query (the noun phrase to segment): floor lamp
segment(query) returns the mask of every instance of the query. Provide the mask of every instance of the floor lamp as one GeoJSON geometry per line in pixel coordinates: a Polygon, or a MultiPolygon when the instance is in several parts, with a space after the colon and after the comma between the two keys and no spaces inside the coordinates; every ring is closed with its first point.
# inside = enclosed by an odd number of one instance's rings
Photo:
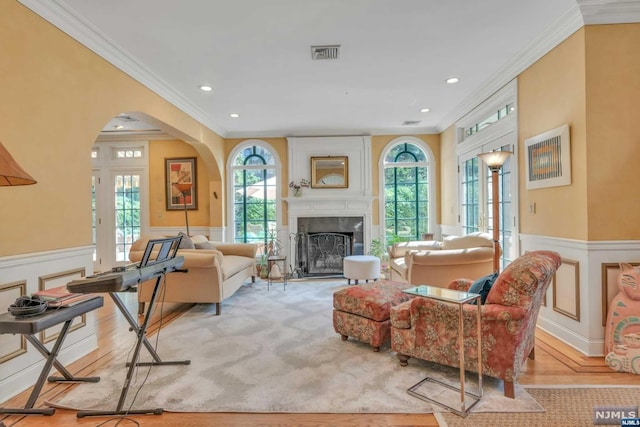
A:
{"type": "Polygon", "coordinates": [[[478,156],[490,169],[492,176],[492,196],[493,218],[493,234],[494,248],[493,269],[496,273],[500,271],[500,250],[499,209],[499,189],[498,174],[503,165],[512,152],[508,151],[494,151],[480,154],[478,156]]]}
{"type": "Polygon", "coordinates": [[[175,188],[181,193],[183,201],[185,215],[186,229],[186,233],[188,237],[190,235],[189,231],[188,216],[187,209],[186,196],[190,191],[192,187],[192,183],[174,183],[175,188]]]}
{"type": "Polygon", "coordinates": [[[36,184],[36,181],[31,176],[22,169],[12,157],[3,145],[0,142],[0,186],[11,186],[36,184]]]}

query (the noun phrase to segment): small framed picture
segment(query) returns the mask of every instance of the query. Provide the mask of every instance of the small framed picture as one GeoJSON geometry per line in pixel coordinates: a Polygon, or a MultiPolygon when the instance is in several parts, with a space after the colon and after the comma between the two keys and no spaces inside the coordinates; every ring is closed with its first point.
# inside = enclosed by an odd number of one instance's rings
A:
{"type": "Polygon", "coordinates": [[[197,189],[196,158],[165,158],[165,165],[166,195],[166,210],[181,210],[185,209],[185,204],[187,210],[197,210],[197,189]]]}

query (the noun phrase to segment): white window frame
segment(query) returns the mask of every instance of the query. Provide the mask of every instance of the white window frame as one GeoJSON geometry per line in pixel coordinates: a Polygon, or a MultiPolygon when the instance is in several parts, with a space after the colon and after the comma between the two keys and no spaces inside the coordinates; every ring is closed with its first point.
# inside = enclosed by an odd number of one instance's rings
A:
{"type": "MultiPolygon", "coordinates": [[[[227,173],[227,226],[225,232],[225,240],[231,242],[235,241],[235,230],[234,189],[234,170],[237,169],[234,164],[234,160],[240,152],[248,147],[255,146],[259,146],[267,150],[269,150],[274,160],[277,180],[276,193],[276,200],[281,202],[282,198],[281,190],[282,182],[282,164],[277,150],[270,144],[265,141],[257,139],[249,139],[240,143],[232,150],[227,159],[227,163],[226,167],[227,173]]],[[[276,222],[278,231],[283,228],[282,215],[282,203],[276,203],[276,222]]]]}
{"type": "MultiPolygon", "coordinates": [[[[378,191],[379,197],[379,223],[378,238],[385,239],[385,179],[385,159],[389,152],[396,146],[405,142],[413,144],[419,147],[424,153],[427,159],[426,166],[428,168],[429,190],[430,197],[428,209],[429,213],[429,230],[436,235],[436,206],[435,193],[436,166],[435,157],[430,147],[421,139],[411,136],[401,136],[394,139],[387,143],[380,156],[378,165],[379,175],[379,187],[378,191]]],[[[417,166],[421,167],[425,165],[421,163],[416,164],[410,163],[406,163],[406,167],[417,166]]]]}
{"type": "MultiPolygon", "coordinates": [[[[458,234],[462,234],[463,214],[462,210],[461,169],[464,161],[480,153],[494,150],[506,145],[510,146],[510,150],[514,153],[510,159],[511,171],[511,201],[512,205],[511,218],[504,218],[504,221],[511,221],[512,239],[511,254],[506,254],[507,258],[513,259],[519,255],[519,216],[518,131],[517,127],[518,109],[512,112],[479,132],[467,137],[465,133],[465,129],[487,117],[493,111],[497,111],[510,103],[517,107],[517,79],[514,79],[461,119],[455,123],[457,138],[456,152],[458,169],[457,198],[457,224],[458,234]]],[[[486,188],[489,175],[487,166],[480,162],[479,169],[480,189],[480,205],[481,211],[488,208],[486,203],[488,199],[486,188]]]]}

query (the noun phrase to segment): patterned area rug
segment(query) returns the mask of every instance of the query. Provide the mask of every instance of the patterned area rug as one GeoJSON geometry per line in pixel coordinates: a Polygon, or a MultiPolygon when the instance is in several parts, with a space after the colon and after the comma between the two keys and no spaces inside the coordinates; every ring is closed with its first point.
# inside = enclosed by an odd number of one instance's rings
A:
{"type": "MultiPolygon", "coordinates": [[[[455,383],[459,376],[458,371],[414,359],[405,367],[400,367],[394,352],[384,346],[378,354],[367,345],[353,340],[343,341],[332,327],[332,293],[346,286],[344,281],[289,282],[286,292],[279,283],[267,291],[265,282],[244,285],[236,294],[224,302],[221,316],[215,316],[215,306],[207,304],[199,304],[162,330],[158,342],[158,354],[164,361],[190,359],[189,366],[160,366],[151,368],[140,367],[129,392],[126,408],[162,408],[167,411],[190,412],[416,413],[430,413],[444,410],[407,394],[407,388],[429,375],[455,383]],[[135,402],[130,399],[137,395],[135,402]]],[[[79,384],[66,396],[50,405],[69,408],[112,410],[116,408],[126,375],[125,361],[130,356],[128,348],[123,348],[122,356],[107,369],[97,373],[102,379],[98,384],[79,384]]],[[[497,411],[517,412],[542,411],[542,407],[522,388],[516,387],[517,399],[509,399],[502,396],[501,382],[485,378],[484,387],[485,397],[473,410],[478,412],[497,411]]],[[[148,360],[148,353],[143,347],[142,358],[148,360]]],[[[131,333],[130,349],[135,338],[131,333]]]]}

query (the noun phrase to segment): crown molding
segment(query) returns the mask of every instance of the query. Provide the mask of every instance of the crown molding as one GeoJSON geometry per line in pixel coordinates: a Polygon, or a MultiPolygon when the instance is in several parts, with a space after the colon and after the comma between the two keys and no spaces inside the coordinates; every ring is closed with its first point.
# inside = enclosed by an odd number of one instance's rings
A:
{"type": "Polygon", "coordinates": [[[73,9],[59,0],[17,0],[23,5],[122,71],[211,130],[221,136],[225,137],[226,131],[211,120],[210,116],[192,103],[178,91],[139,62],[120,46],[108,38],[85,20],[73,9]]]}
{"type": "Polygon", "coordinates": [[[436,127],[417,127],[409,126],[402,128],[396,128],[356,129],[332,129],[298,130],[259,131],[229,132],[225,138],[240,138],[244,139],[251,138],[259,138],[296,137],[316,137],[366,135],[412,135],[435,134],[440,133],[436,127]]]}
{"type": "Polygon", "coordinates": [[[633,23],[640,22],[640,2],[637,0],[577,0],[578,5],[584,20],[585,25],[608,24],[633,23]]]}
{"type": "Polygon", "coordinates": [[[118,132],[108,133],[102,132],[97,136],[96,142],[121,142],[140,141],[163,140],[173,140],[177,139],[176,136],[171,135],[164,132],[147,132],[143,131],[141,132],[118,132]]]}
{"type": "Polygon", "coordinates": [[[583,20],[579,8],[576,4],[531,42],[514,57],[499,69],[477,90],[468,97],[441,120],[437,127],[439,132],[443,131],[484,101],[515,78],[527,68],[583,26],[583,20]]]}

